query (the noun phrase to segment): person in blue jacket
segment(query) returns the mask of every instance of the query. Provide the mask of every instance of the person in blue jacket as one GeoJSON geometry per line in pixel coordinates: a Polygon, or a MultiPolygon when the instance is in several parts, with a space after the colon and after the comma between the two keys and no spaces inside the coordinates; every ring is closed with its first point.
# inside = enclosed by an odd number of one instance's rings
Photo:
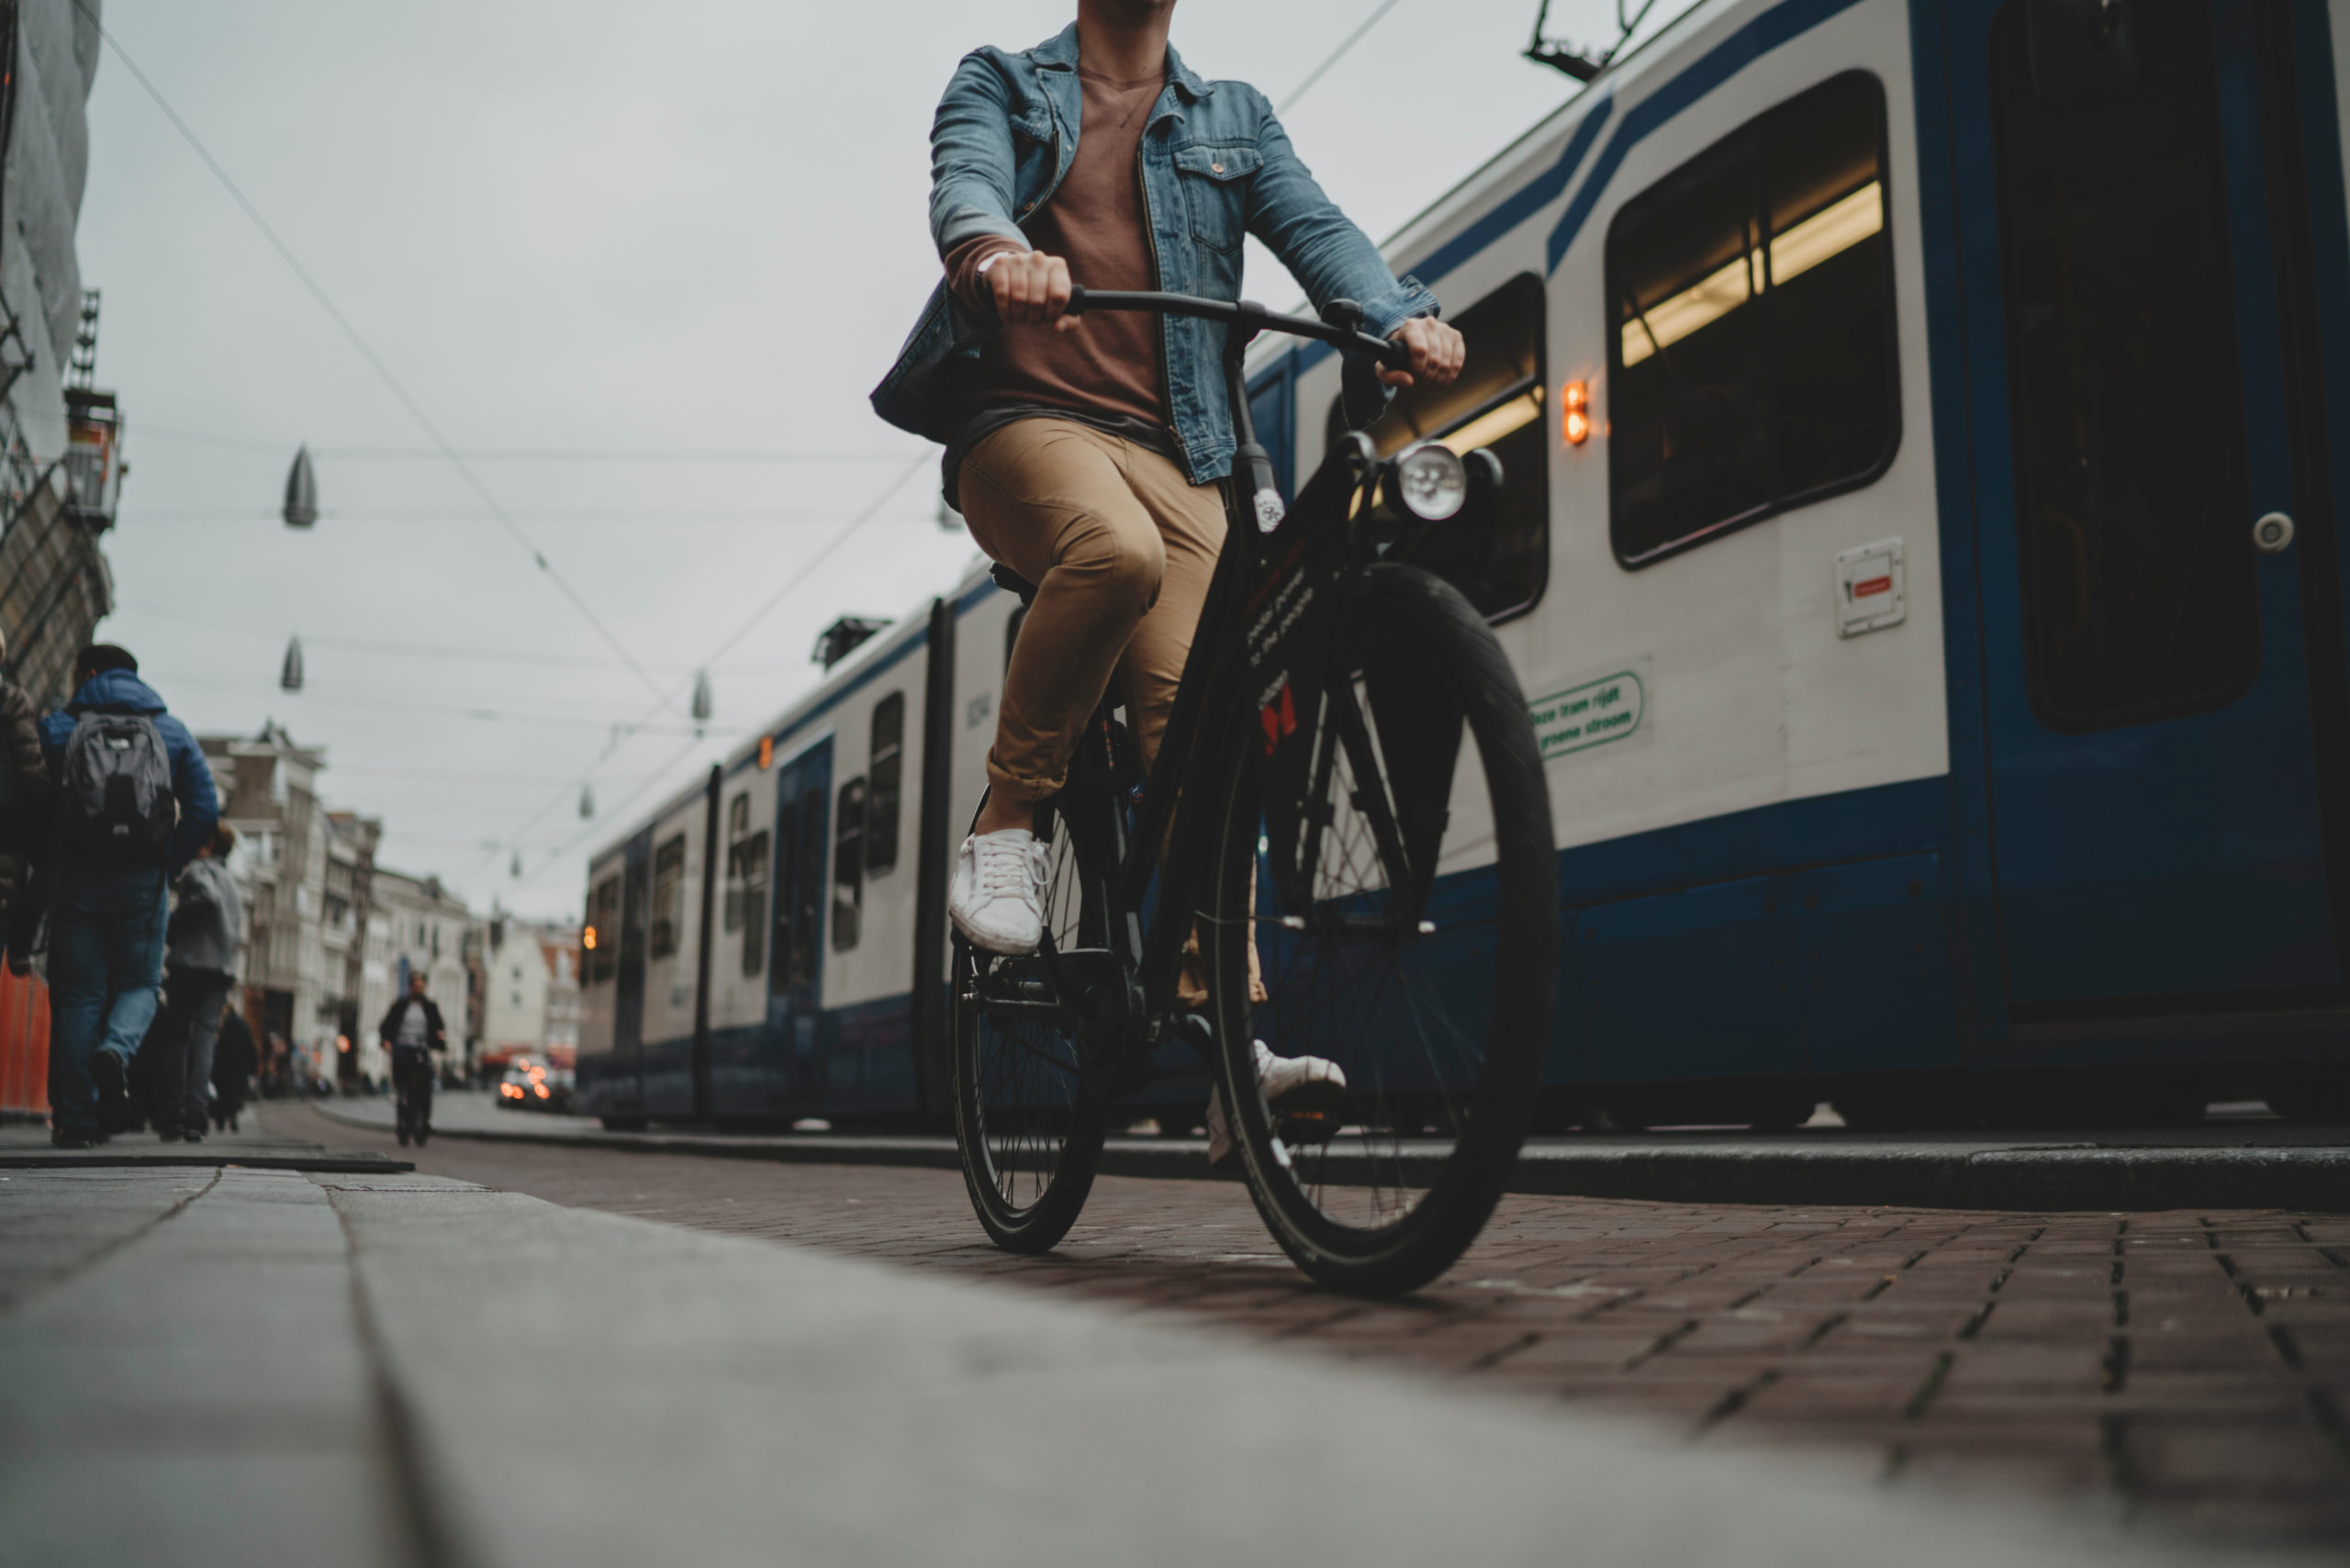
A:
{"type": "Polygon", "coordinates": [[[59,793],[50,918],[50,1091],[54,1143],[64,1148],[90,1147],[102,1139],[100,1100],[120,1101],[129,1064],[158,1008],[171,882],[212,836],[219,809],[210,769],[195,738],[137,673],[137,659],[119,646],[101,644],[83,649],[76,663],[78,688],[65,708],[40,722],[43,754],[59,793]],[[99,843],[90,821],[99,806],[125,821],[111,823],[126,846],[118,850],[99,843]],[[92,799],[75,790],[92,778],[113,786],[92,799]],[[161,777],[167,770],[169,800],[161,800],[161,777]]]}

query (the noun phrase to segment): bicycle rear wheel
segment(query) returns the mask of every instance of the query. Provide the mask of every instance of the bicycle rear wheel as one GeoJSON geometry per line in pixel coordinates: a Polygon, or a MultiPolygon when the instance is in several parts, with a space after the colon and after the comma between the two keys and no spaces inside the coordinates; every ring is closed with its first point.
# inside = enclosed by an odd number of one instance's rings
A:
{"type": "Polygon", "coordinates": [[[975,948],[957,933],[953,940],[954,1098],[957,1146],[968,1191],[983,1228],[999,1247],[1019,1253],[1042,1253],[1058,1243],[1080,1213],[1097,1170],[1107,1128],[1108,1097],[1087,1088],[1085,1068],[1105,1046],[1098,1000],[1090,992],[1100,968],[1087,959],[1107,948],[1109,895],[1102,857],[1072,829],[1059,796],[1037,808],[1036,832],[1048,849],[1044,943],[1035,956],[1007,958],[975,948]]]}
{"type": "Polygon", "coordinates": [[[1520,688],[1504,653],[1472,607],[1451,587],[1414,566],[1371,566],[1332,666],[1342,672],[1317,699],[1311,766],[1280,800],[1258,745],[1224,792],[1205,920],[1220,1081],[1253,1201],[1279,1244],[1312,1277],[1333,1287],[1378,1295],[1416,1289],[1453,1264],[1492,1214],[1524,1139],[1550,1039],[1556,946],[1555,852],[1547,782],[1520,688]],[[1284,1114],[1258,1089],[1253,1040],[1283,1057],[1326,1057],[1347,1075],[1342,1103],[1284,1114]],[[1247,958],[1253,940],[1262,959],[1266,1000],[1250,1002],[1247,958]]]}

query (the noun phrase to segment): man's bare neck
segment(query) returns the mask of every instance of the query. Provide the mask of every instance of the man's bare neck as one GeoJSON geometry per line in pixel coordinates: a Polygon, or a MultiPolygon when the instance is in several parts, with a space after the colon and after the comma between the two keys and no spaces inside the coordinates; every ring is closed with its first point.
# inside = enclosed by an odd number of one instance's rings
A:
{"type": "Polygon", "coordinates": [[[1078,20],[1080,69],[1121,82],[1138,81],[1163,73],[1173,6],[1144,0],[1080,0],[1078,20]]]}

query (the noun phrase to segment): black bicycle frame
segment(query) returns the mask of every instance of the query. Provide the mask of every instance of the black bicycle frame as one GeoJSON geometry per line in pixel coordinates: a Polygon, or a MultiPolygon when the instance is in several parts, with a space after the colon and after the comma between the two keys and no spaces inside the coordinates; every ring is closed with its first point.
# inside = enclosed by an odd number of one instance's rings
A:
{"type": "MultiPolygon", "coordinates": [[[[1227,535],[1215,567],[1159,747],[1143,788],[1141,821],[1125,841],[1112,891],[1113,935],[1143,990],[1144,1024],[1169,1016],[1182,949],[1194,920],[1202,876],[1203,812],[1181,809],[1203,801],[1230,769],[1247,761],[1237,725],[1221,722],[1202,745],[1203,724],[1233,715],[1242,693],[1236,689],[1244,661],[1234,657],[1234,600],[1248,586],[1248,570],[1262,561],[1262,543],[1284,518],[1269,453],[1256,441],[1243,366],[1246,348],[1258,330],[1270,329],[1330,343],[1347,353],[1399,367],[1409,359],[1400,345],[1364,334],[1347,306],[1333,307],[1327,322],[1279,315],[1248,302],[1225,303],[1153,293],[1088,293],[1074,289],[1069,312],[1096,308],[1150,310],[1223,321],[1228,329],[1222,363],[1237,448],[1226,495],[1227,535]],[[1159,879],[1157,897],[1147,932],[1141,916],[1154,874],[1159,879]]],[[[1291,571],[1262,586],[1265,593],[1331,565],[1302,558],[1312,539],[1292,545],[1291,571]]],[[[1299,611],[1315,590],[1309,581],[1296,598],[1299,611]]],[[[1343,553],[1347,542],[1330,538],[1326,550],[1343,553]]]]}

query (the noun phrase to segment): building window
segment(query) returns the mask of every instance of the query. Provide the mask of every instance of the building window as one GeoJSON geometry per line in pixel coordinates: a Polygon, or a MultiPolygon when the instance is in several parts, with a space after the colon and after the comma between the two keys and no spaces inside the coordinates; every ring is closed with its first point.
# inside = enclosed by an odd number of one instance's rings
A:
{"type": "Polygon", "coordinates": [[[838,791],[834,858],[834,887],[832,946],[838,952],[854,948],[859,940],[864,865],[864,837],[867,795],[867,780],[858,777],[844,783],[838,791]]]}
{"type": "Polygon", "coordinates": [[[680,833],[659,846],[655,851],[650,944],[650,958],[659,959],[676,956],[682,939],[686,850],[686,837],[680,833]]]}
{"type": "Polygon", "coordinates": [[[1892,272],[1884,177],[1885,106],[1875,77],[1850,72],[1800,95],[1746,125],[1625,205],[1610,227],[1605,253],[1609,308],[1607,425],[1612,543],[1621,564],[1636,569],[1766,517],[1872,480],[1889,465],[1900,434],[1892,272]]]}
{"type": "Polygon", "coordinates": [[[2025,4],[2009,4],[1992,25],[1991,64],[2008,336],[2008,379],[2028,693],[2038,718],[2053,728],[2078,733],[2211,709],[2237,700],[2258,677],[2263,654],[2257,555],[2245,543],[2252,505],[2239,382],[2235,293],[2228,251],[2228,201],[2211,12],[2202,7],[2132,7],[2126,38],[2135,60],[2125,86],[2062,97],[2035,89],[2033,26],[2025,4]],[[2180,389],[2214,417],[2181,420],[2180,389]]]}
{"type": "Polygon", "coordinates": [[[871,719],[867,826],[864,850],[866,876],[878,877],[892,869],[898,861],[903,754],[902,744],[906,701],[903,693],[893,693],[877,705],[871,719]]]}
{"type": "Polygon", "coordinates": [[[767,892],[770,850],[769,834],[763,828],[755,834],[750,832],[751,810],[748,791],[736,794],[729,806],[726,880],[722,919],[725,931],[742,934],[741,973],[755,977],[763,971],[766,960],[767,892]]]}
{"type": "MultiPolygon", "coordinates": [[[[1406,558],[1454,584],[1489,621],[1505,620],[1533,608],[1546,587],[1550,555],[1548,456],[1552,441],[1544,369],[1546,290],[1540,278],[1529,273],[1513,278],[1452,319],[1468,344],[1462,375],[1441,390],[1403,388],[1367,432],[1382,456],[1424,440],[1438,440],[1460,454],[1489,447],[1502,462],[1505,479],[1494,519],[1486,529],[1418,528],[1382,502],[1373,516],[1413,537],[1406,558]]],[[[1333,445],[1348,428],[1341,398],[1332,402],[1326,433],[1333,445]]]]}
{"type": "Polygon", "coordinates": [[[621,907],[621,878],[613,875],[598,884],[591,898],[587,944],[589,947],[589,983],[598,983],[610,980],[617,971],[619,947],[617,938],[621,907]]]}

